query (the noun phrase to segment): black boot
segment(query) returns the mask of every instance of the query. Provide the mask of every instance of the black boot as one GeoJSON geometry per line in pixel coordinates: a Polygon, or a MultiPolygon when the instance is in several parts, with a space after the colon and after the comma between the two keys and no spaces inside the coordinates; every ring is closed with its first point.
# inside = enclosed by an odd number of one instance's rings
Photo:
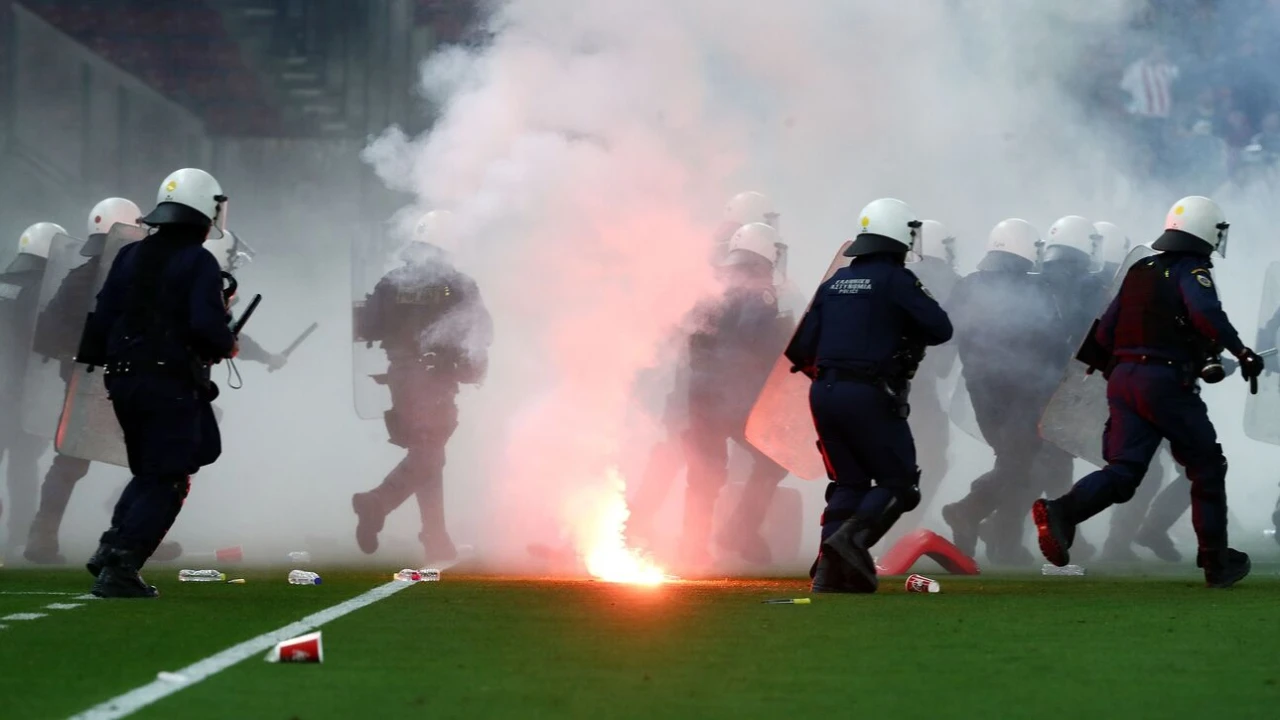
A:
{"type": "Polygon", "coordinates": [[[99,546],[87,562],[85,566],[89,573],[96,578],[100,575],[102,569],[106,564],[110,555],[112,546],[117,542],[117,530],[114,528],[110,528],[100,537],[99,546]]]}
{"type": "Polygon", "coordinates": [[[1039,539],[1039,545],[1046,560],[1059,567],[1070,565],[1070,549],[1074,534],[1074,527],[1064,519],[1056,500],[1047,501],[1039,498],[1033,504],[1032,513],[1039,539]]]}
{"type": "Polygon", "coordinates": [[[66,563],[65,557],[60,554],[58,536],[58,523],[53,522],[50,518],[37,514],[31,524],[26,546],[23,551],[23,556],[27,561],[41,565],[61,565],[66,563]]]}
{"type": "Polygon", "coordinates": [[[357,544],[364,554],[373,554],[378,548],[379,543],[378,536],[384,525],[386,515],[377,497],[372,493],[358,493],[352,496],[352,507],[358,518],[356,533],[357,544]]]}
{"type": "Polygon", "coordinates": [[[942,518],[951,530],[953,542],[958,549],[968,557],[973,557],[976,552],[976,548],[979,537],[979,525],[980,521],[971,516],[962,502],[957,502],[943,507],[941,511],[942,518]]]}
{"type": "Polygon", "coordinates": [[[1216,551],[1199,551],[1197,559],[1197,566],[1203,568],[1207,587],[1214,588],[1229,588],[1247,576],[1252,568],[1249,556],[1245,553],[1229,548],[1216,551]]]}
{"type": "Polygon", "coordinates": [[[1144,525],[1135,536],[1135,543],[1150,550],[1161,560],[1175,563],[1181,561],[1182,556],[1175,546],[1167,531],[1161,531],[1144,525]]]}
{"type": "Polygon", "coordinates": [[[857,516],[844,522],[839,529],[822,543],[822,555],[833,554],[847,566],[850,586],[858,588],[852,592],[874,593],[878,588],[878,579],[875,565],[868,548],[872,542],[871,536],[873,531],[857,516]]]}
{"type": "Polygon", "coordinates": [[[838,555],[820,552],[812,576],[811,593],[835,593],[862,594],[874,592],[874,587],[870,589],[864,584],[857,581],[856,574],[838,555]]]}
{"type": "Polygon", "coordinates": [[[159,593],[154,586],[147,585],[139,573],[140,568],[144,561],[137,553],[112,547],[106,555],[104,564],[90,593],[101,598],[158,598],[159,593]]]}

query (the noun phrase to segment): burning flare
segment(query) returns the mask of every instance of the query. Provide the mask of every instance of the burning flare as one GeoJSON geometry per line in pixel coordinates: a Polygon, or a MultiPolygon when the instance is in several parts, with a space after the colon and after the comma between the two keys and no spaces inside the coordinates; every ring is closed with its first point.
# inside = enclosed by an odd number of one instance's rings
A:
{"type": "Polygon", "coordinates": [[[606,582],[645,585],[658,585],[669,579],[662,569],[640,551],[627,547],[624,538],[624,526],[629,515],[625,493],[625,482],[616,468],[610,467],[606,473],[606,480],[602,487],[592,488],[593,497],[580,496],[583,501],[572,519],[577,547],[591,576],[606,582]]]}

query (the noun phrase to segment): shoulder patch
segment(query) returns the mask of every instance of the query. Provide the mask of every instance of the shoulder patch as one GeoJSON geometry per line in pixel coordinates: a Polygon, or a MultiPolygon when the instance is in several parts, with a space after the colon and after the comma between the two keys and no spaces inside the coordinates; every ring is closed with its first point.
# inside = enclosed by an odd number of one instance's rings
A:
{"type": "Polygon", "coordinates": [[[1213,283],[1208,274],[1194,274],[1195,277],[1199,284],[1206,288],[1213,288],[1213,283]]]}
{"type": "Polygon", "coordinates": [[[929,290],[918,278],[916,281],[916,287],[920,289],[925,295],[931,299],[935,299],[933,295],[929,290]]]}
{"type": "Polygon", "coordinates": [[[768,290],[764,290],[762,294],[762,299],[766,304],[771,305],[775,305],[777,302],[777,298],[773,291],[768,290]]]}

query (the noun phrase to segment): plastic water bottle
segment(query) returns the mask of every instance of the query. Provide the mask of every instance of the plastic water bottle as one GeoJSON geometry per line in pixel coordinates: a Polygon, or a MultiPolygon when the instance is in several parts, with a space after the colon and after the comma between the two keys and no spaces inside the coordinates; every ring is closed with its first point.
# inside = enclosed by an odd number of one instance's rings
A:
{"type": "Polygon", "coordinates": [[[302,585],[317,585],[321,584],[321,578],[317,573],[296,569],[290,571],[288,578],[289,584],[302,585]]]}
{"type": "Polygon", "coordinates": [[[440,571],[436,569],[425,568],[420,570],[407,569],[403,569],[393,575],[394,580],[410,582],[435,582],[440,580],[440,571]]]}
{"type": "Polygon", "coordinates": [[[226,580],[226,574],[213,569],[198,570],[184,569],[178,573],[178,579],[182,582],[222,582],[226,580]]]}
{"type": "Polygon", "coordinates": [[[1061,567],[1045,563],[1042,568],[1042,575],[1049,576],[1085,576],[1085,570],[1082,566],[1071,564],[1061,567]]]}

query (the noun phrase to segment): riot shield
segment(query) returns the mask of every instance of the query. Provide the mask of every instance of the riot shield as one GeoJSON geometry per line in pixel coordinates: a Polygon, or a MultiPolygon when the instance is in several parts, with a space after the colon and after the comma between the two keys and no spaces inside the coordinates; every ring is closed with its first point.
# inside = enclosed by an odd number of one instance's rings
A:
{"type": "MultiPolygon", "coordinates": [[[[1101,373],[1086,374],[1086,366],[1072,355],[1062,379],[1041,416],[1039,433],[1042,438],[1074,456],[1102,468],[1106,463],[1102,456],[1101,432],[1109,414],[1106,392],[1107,382],[1101,373]]],[[[1127,272],[1137,261],[1156,253],[1151,248],[1141,245],[1131,249],[1112,280],[1107,299],[1108,305],[1118,292],[1127,272]]]]}
{"type": "MultiPolygon", "coordinates": [[[[80,459],[128,467],[128,461],[123,435],[106,392],[103,368],[96,368],[90,373],[86,365],[76,364],[69,383],[54,441],[57,453],[80,459]]],[[[108,234],[93,281],[91,297],[95,298],[104,284],[113,263],[121,248],[146,236],[146,229],[117,223],[108,234]]]]}
{"type": "Polygon", "coordinates": [[[24,374],[21,414],[23,428],[27,433],[46,439],[54,439],[66,394],[67,382],[62,376],[63,363],[73,360],[85,318],[93,299],[85,292],[81,298],[70,288],[66,289],[55,312],[59,317],[49,316],[45,313],[71,272],[91,261],[79,253],[84,242],[63,234],[58,234],[53,238],[39,291],[37,313],[32,336],[23,347],[30,348],[24,374]]]}
{"type": "Polygon", "coordinates": [[[957,379],[956,385],[951,397],[948,413],[949,418],[954,425],[969,436],[985,444],[986,441],[976,420],[976,414],[972,405],[963,376],[961,374],[957,379]]]}
{"type": "MultiPolygon", "coordinates": [[[[781,353],[752,408],[745,427],[745,437],[753,446],[798,477],[808,480],[826,477],[825,463],[817,447],[818,439],[808,401],[811,380],[802,374],[790,372],[791,362],[781,353]]],[[[838,250],[823,277],[823,283],[851,261],[842,255],[852,242],[846,241],[838,250]]]]}
{"type": "Polygon", "coordinates": [[[360,318],[368,298],[384,275],[396,266],[396,246],[389,233],[384,231],[367,238],[354,238],[351,247],[352,341],[353,398],[357,416],[363,419],[383,419],[385,413],[392,405],[389,389],[375,379],[387,372],[388,359],[378,343],[367,341],[360,336],[360,318]]]}
{"type": "MultiPolygon", "coordinates": [[[[1258,380],[1258,394],[1246,394],[1244,428],[1247,436],[1257,441],[1280,446],[1280,371],[1280,358],[1270,357],[1266,359],[1267,369],[1258,380]]],[[[1255,351],[1264,352],[1277,347],[1280,340],[1280,269],[1280,261],[1268,266],[1262,291],[1258,317],[1259,335],[1255,351]]]]}

